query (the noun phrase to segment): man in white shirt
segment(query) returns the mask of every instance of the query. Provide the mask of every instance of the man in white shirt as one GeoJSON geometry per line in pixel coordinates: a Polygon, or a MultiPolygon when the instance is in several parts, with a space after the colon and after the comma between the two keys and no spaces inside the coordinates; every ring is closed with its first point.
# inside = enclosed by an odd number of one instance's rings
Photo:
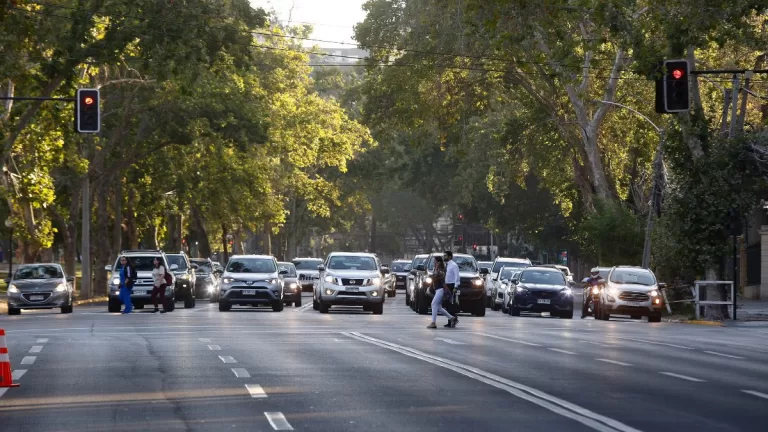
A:
{"type": "MultiPolygon", "coordinates": [[[[444,251],[444,258],[446,265],[446,272],[445,283],[447,294],[452,297],[455,290],[460,284],[460,275],[458,265],[453,260],[453,255],[451,251],[444,251]]],[[[458,323],[458,317],[454,317],[449,320],[449,327],[455,327],[458,323]]]]}

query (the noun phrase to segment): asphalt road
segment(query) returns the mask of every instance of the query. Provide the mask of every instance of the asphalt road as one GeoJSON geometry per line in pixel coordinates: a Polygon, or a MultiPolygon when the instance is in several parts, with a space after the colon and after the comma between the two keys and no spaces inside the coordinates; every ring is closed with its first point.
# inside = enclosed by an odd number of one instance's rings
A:
{"type": "Polygon", "coordinates": [[[161,315],[139,310],[128,316],[106,313],[106,306],[80,306],[69,316],[50,311],[25,312],[19,317],[0,316],[0,328],[5,328],[14,374],[22,387],[0,391],[0,431],[261,431],[284,430],[341,431],[677,431],[768,431],[768,325],[723,328],[629,320],[602,321],[540,317],[512,317],[489,311],[485,318],[462,316],[457,329],[444,329],[442,316],[437,330],[426,329],[429,319],[407,309],[402,293],[387,301],[383,315],[377,316],[351,309],[334,309],[326,316],[313,311],[308,297],[303,308],[287,308],[279,314],[263,308],[221,313],[208,302],[198,301],[198,307],[161,315]]]}

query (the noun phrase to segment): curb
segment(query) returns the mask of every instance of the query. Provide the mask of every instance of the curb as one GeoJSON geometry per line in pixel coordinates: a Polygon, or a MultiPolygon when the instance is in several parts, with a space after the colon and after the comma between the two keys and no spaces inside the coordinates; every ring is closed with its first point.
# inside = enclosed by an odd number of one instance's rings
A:
{"type": "Polygon", "coordinates": [[[696,320],[674,319],[667,319],[663,321],[666,322],[679,324],[683,324],[700,325],[706,326],[725,327],[725,323],[718,321],[696,320]]]}

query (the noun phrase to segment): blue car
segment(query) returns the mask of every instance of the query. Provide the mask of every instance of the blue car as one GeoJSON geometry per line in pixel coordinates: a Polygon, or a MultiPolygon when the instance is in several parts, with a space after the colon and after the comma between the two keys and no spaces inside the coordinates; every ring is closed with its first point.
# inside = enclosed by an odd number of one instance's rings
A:
{"type": "Polygon", "coordinates": [[[520,273],[517,279],[512,281],[516,286],[514,293],[511,297],[509,309],[511,315],[519,317],[522,312],[537,313],[548,312],[553,316],[569,319],[573,318],[573,294],[562,272],[556,268],[538,267],[528,267],[520,273]]]}

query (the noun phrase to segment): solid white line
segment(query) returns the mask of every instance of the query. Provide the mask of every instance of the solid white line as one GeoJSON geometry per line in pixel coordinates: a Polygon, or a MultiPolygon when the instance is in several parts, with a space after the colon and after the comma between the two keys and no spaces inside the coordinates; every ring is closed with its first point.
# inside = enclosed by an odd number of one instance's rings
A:
{"type": "Polygon", "coordinates": [[[247,372],[247,370],[243,368],[231,368],[232,372],[234,373],[237,378],[248,378],[252,376],[247,372]]]}
{"type": "Polygon", "coordinates": [[[245,384],[245,386],[252,398],[265,398],[268,396],[267,395],[261,386],[257,384],[245,384]]]}
{"type": "Polygon", "coordinates": [[[614,346],[614,345],[602,343],[590,341],[581,341],[579,342],[588,343],[594,345],[605,347],[610,347],[614,346]]]}
{"type": "Polygon", "coordinates": [[[207,343],[211,342],[211,339],[209,338],[199,338],[198,340],[201,342],[207,343]]]}
{"type": "Polygon", "coordinates": [[[554,348],[548,348],[549,350],[561,353],[572,355],[577,355],[577,353],[572,352],[560,349],[554,348]]]}
{"type": "Polygon", "coordinates": [[[36,343],[46,343],[50,340],[47,338],[41,338],[36,340],[36,343]]]}
{"type": "Polygon", "coordinates": [[[640,431],[611,418],[598,414],[580,406],[548,394],[541,391],[473,367],[468,366],[400,345],[374,338],[355,332],[342,332],[342,334],[351,338],[394,351],[453,371],[457,373],[484,383],[504,391],[563,416],[602,432],[640,432],[640,431]]]}
{"type": "Polygon", "coordinates": [[[646,343],[651,344],[666,346],[684,349],[691,350],[695,349],[695,348],[679,345],[667,343],[651,341],[647,340],[634,338],[624,337],[617,337],[620,339],[629,340],[646,343]]]}
{"type": "Polygon", "coordinates": [[[219,356],[220,359],[225,363],[237,363],[237,362],[233,357],[229,356],[219,356]]]}
{"type": "Polygon", "coordinates": [[[285,417],[281,412],[264,412],[265,416],[274,430],[294,430],[292,426],[288,422],[285,417]]]}
{"type": "Polygon", "coordinates": [[[453,345],[464,345],[464,343],[449,339],[445,338],[435,338],[434,340],[438,341],[442,341],[453,345]]]}
{"type": "Polygon", "coordinates": [[[669,372],[659,372],[659,375],[660,374],[681,379],[693,382],[705,382],[705,380],[703,380],[696,378],[678,374],[669,372]]]}
{"type": "Polygon", "coordinates": [[[208,345],[209,350],[216,351],[221,350],[220,346],[218,345],[208,345]]]}
{"type": "Polygon", "coordinates": [[[613,360],[600,358],[596,358],[596,360],[603,362],[619,365],[624,366],[632,366],[632,364],[622,362],[613,360]]]}
{"type": "Polygon", "coordinates": [[[0,397],[1,397],[7,392],[8,388],[0,388],[0,397]]]}
{"type": "Polygon", "coordinates": [[[760,398],[767,399],[768,401],[768,394],[763,393],[755,391],[749,390],[740,390],[744,393],[749,394],[760,398]]]}
{"type": "Polygon", "coordinates": [[[714,355],[719,356],[736,359],[744,359],[744,357],[737,356],[728,354],[711,351],[703,351],[706,353],[714,355]]]}
{"type": "Polygon", "coordinates": [[[24,356],[21,362],[22,365],[30,365],[35,363],[36,357],[37,356],[24,356]]]}
{"type": "Polygon", "coordinates": [[[27,371],[26,369],[18,369],[12,371],[12,379],[15,381],[20,379],[27,371]]]}
{"type": "Polygon", "coordinates": [[[530,346],[542,346],[542,345],[534,343],[519,340],[506,338],[494,335],[483,333],[476,332],[472,334],[474,334],[488,337],[506,341],[516,343],[522,344],[530,346]]]}
{"type": "Polygon", "coordinates": [[[43,347],[44,346],[39,345],[35,345],[34,347],[33,345],[29,351],[29,353],[39,353],[42,351],[43,347]]]}

